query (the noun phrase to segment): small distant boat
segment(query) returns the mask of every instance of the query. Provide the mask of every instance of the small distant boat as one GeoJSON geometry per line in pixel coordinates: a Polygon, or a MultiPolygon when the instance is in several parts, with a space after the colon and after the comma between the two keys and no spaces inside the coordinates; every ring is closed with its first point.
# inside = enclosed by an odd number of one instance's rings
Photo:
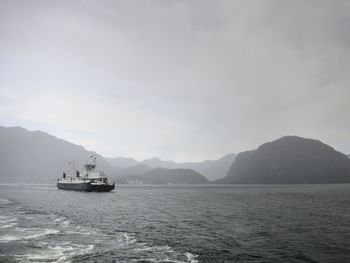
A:
{"type": "Polygon", "coordinates": [[[75,171],[75,175],[69,175],[64,172],[62,179],[58,179],[57,183],[57,187],[60,189],[69,190],[90,192],[94,191],[95,192],[108,192],[115,189],[115,183],[112,183],[109,177],[103,172],[96,169],[96,156],[92,164],[85,164],[82,174],[77,170],[75,171]]]}

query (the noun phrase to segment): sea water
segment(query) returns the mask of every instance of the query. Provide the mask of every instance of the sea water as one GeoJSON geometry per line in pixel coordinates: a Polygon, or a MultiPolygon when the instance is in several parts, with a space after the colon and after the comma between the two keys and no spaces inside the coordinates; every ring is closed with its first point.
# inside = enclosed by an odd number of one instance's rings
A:
{"type": "Polygon", "coordinates": [[[350,262],[350,185],[284,185],[168,186],[118,186],[116,190],[108,193],[90,193],[58,190],[55,185],[0,184],[0,262],[350,262]]]}

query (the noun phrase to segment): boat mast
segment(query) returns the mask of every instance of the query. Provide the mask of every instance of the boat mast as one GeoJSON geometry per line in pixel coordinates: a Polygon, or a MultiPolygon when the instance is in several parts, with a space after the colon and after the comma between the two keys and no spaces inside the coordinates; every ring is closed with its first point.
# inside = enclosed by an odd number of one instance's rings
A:
{"type": "Polygon", "coordinates": [[[70,163],[68,164],[71,164],[71,170],[74,171],[75,171],[75,162],[76,161],[72,160],[68,162],[70,163]]]}
{"type": "Polygon", "coordinates": [[[91,155],[90,158],[93,158],[93,164],[96,165],[96,155],[94,152],[94,155],[91,155]]]}

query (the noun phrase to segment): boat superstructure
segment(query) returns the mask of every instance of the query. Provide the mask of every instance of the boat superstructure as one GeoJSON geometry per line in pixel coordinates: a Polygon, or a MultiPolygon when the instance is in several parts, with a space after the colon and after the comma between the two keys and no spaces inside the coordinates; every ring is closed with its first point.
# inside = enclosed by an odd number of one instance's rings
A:
{"type": "Polygon", "coordinates": [[[96,167],[96,158],[94,158],[94,162],[89,164],[85,164],[82,173],[77,170],[71,175],[63,173],[63,178],[57,180],[57,186],[59,189],[81,191],[85,191],[89,192],[94,191],[103,192],[107,192],[115,189],[115,183],[111,181],[109,177],[102,171],[98,170],[96,167]]]}

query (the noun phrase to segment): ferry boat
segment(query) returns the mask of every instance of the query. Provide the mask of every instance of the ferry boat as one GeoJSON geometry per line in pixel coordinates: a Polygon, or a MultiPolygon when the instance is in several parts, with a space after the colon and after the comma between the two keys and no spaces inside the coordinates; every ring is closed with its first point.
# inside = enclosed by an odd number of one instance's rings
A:
{"type": "Polygon", "coordinates": [[[69,175],[63,172],[63,178],[57,180],[57,186],[59,189],[81,191],[90,192],[94,191],[95,192],[107,192],[115,189],[115,183],[112,183],[109,177],[103,172],[96,169],[96,158],[94,158],[94,163],[90,164],[85,164],[82,174],[77,170],[75,171],[75,175],[69,175]]]}

